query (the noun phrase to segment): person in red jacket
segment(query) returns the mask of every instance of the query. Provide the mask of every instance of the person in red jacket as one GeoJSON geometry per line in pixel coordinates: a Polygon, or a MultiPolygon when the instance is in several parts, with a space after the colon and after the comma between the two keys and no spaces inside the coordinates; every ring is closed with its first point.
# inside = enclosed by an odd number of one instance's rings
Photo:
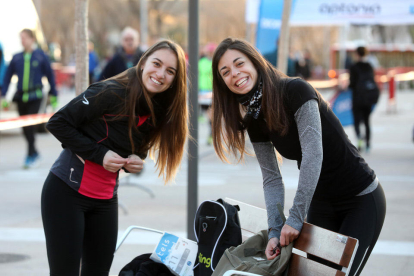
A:
{"type": "Polygon", "coordinates": [[[142,170],[148,150],[152,150],[157,159],[157,168],[166,182],[173,179],[180,164],[188,131],[187,125],[188,115],[187,107],[186,70],[184,53],[180,46],[171,41],[165,40],[156,44],[146,51],[138,64],[119,75],[102,82],[95,83],[52,116],[46,127],[62,144],[63,150],[53,165],[43,187],[41,202],[42,216],[51,275],[79,275],[79,268],[82,260],[81,275],[108,275],[116,245],[118,226],[118,209],[117,192],[119,172],[122,168],[127,172],[136,173],[142,170]]]}

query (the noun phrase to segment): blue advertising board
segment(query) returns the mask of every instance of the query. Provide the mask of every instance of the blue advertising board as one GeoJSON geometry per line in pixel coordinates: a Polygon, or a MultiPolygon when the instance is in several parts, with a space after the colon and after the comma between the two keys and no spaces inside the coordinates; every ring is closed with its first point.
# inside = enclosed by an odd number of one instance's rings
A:
{"type": "Polygon", "coordinates": [[[338,118],[343,126],[353,125],[352,103],[352,91],[348,89],[348,90],[337,92],[332,102],[331,107],[334,113],[338,118]]]}
{"type": "MultiPolygon", "coordinates": [[[[266,54],[275,51],[277,45],[277,41],[279,37],[282,19],[283,7],[283,0],[261,0],[259,11],[259,18],[257,26],[256,43],[256,47],[262,54],[266,54]]],[[[292,0],[292,5],[291,10],[293,12],[296,0],[292,0]]]]}

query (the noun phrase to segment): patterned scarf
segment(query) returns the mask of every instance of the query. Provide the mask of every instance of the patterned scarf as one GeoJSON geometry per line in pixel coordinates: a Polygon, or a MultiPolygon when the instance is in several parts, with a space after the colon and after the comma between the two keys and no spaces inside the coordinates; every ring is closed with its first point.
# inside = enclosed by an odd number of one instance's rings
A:
{"type": "Polygon", "coordinates": [[[262,81],[260,80],[258,85],[256,89],[256,87],[251,91],[242,97],[239,98],[239,101],[242,105],[247,106],[247,110],[246,117],[252,117],[255,119],[257,119],[261,110],[262,89],[263,85],[262,81]]]}

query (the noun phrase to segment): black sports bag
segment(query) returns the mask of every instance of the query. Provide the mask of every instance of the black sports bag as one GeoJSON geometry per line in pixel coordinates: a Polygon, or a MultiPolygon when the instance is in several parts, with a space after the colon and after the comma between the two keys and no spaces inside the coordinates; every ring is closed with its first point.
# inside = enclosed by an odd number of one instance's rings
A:
{"type": "Polygon", "coordinates": [[[225,250],[233,246],[239,246],[242,242],[242,238],[239,218],[238,216],[239,206],[234,206],[219,198],[217,201],[204,201],[199,206],[195,216],[194,229],[198,245],[198,250],[194,272],[194,276],[211,276],[214,270],[225,250]]]}

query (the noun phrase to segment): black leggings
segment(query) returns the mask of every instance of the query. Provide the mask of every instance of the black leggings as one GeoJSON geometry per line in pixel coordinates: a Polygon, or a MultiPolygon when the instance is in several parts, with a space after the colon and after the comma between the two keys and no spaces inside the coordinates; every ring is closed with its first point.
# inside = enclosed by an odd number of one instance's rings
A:
{"type": "Polygon", "coordinates": [[[336,202],[325,202],[313,200],[310,206],[307,218],[308,222],[326,229],[352,237],[358,239],[359,245],[351,269],[350,276],[356,276],[360,274],[366,263],[377,241],[383,225],[386,212],[386,201],[383,189],[379,183],[377,188],[371,193],[361,196],[356,196],[347,200],[340,200],[336,202]]]}
{"type": "Polygon", "coordinates": [[[358,138],[359,140],[361,137],[360,130],[360,126],[361,120],[364,124],[365,126],[365,134],[366,146],[370,148],[370,124],[369,119],[370,121],[370,115],[372,111],[372,106],[354,106],[353,109],[354,125],[355,131],[358,138]]]}
{"type": "MultiPolygon", "coordinates": [[[[37,114],[39,110],[41,102],[41,100],[40,99],[28,102],[23,102],[19,101],[17,104],[18,110],[18,112],[20,116],[25,115],[37,114]]],[[[37,126],[38,125],[31,125],[33,126],[29,126],[23,127],[23,131],[26,141],[27,139],[28,145],[28,150],[27,154],[28,156],[32,156],[37,153],[37,151],[35,147],[35,134],[37,126]]]]}
{"type": "Polygon", "coordinates": [[[46,238],[46,242],[50,271],[50,275],[58,276],[107,276],[111,266],[116,245],[118,226],[118,206],[117,197],[107,200],[95,199],[84,196],[75,191],[59,178],[50,172],[43,187],[41,202],[42,219],[46,238]],[[81,274],[79,273],[82,259],[81,274]]]}

